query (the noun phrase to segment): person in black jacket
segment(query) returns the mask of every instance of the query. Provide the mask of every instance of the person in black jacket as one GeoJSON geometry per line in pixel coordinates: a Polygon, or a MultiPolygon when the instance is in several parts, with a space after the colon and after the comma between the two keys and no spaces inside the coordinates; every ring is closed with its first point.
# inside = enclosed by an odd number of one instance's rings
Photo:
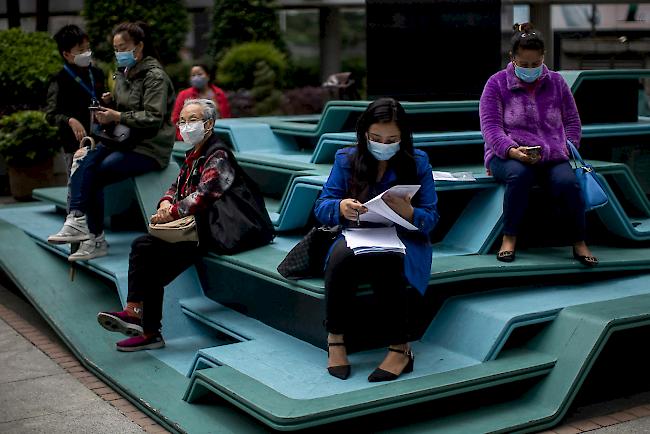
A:
{"type": "Polygon", "coordinates": [[[90,121],[91,117],[90,106],[99,104],[98,100],[105,91],[105,76],[101,70],[91,65],[91,53],[88,35],[76,25],[66,25],[57,32],[54,36],[59,51],[65,63],[63,67],[52,79],[48,89],[46,113],[46,118],[49,123],[59,128],[59,140],[63,148],[69,177],[74,152],[79,148],[79,143],[82,138],[90,133],[90,121]]]}

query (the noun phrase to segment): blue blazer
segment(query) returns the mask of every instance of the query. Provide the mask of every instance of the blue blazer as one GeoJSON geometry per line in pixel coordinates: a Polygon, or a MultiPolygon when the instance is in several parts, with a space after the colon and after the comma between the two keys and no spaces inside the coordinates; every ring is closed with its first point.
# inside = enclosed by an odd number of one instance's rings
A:
{"type": "MultiPolygon", "coordinates": [[[[412,204],[414,208],[413,223],[419,231],[410,231],[396,225],[398,235],[406,247],[405,266],[405,274],[408,282],[422,294],[426,291],[431,274],[432,250],[429,235],[439,220],[437,209],[437,196],[431,168],[427,154],[420,150],[414,150],[417,174],[421,187],[413,199],[412,204]]],[[[357,151],[357,147],[348,147],[337,151],[333,168],[325,185],[315,205],[314,211],[317,218],[324,225],[346,224],[340,216],[340,201],[349,197],[348,188],[352,173],[352,159],[357,151]]],[[[396,173],[390,167],[383,176],[382,180],[370,186],[370,199],[397,184],[396,173]]]]}

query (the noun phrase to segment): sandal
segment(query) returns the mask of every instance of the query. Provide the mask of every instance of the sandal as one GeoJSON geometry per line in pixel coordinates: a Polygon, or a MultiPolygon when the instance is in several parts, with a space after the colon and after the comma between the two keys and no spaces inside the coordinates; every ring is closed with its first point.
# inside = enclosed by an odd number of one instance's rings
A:
{"type": "Polygon", "coordinates": [[[502,262],[507,262],[505,263],[513,262],[515,259],[515,252],[510,250],[506,250],[508,251],[499,251],[496,255],[496,259],[502,262]]]}
{"type": "Polygon", "coordinates": [[[595,267],[599,262],[598,258],[594,256],[580,255],[578,255],[574,248],[573,251],[573,255],[574,259],[578,260],[582,265],[589,267],[595,267]]]}

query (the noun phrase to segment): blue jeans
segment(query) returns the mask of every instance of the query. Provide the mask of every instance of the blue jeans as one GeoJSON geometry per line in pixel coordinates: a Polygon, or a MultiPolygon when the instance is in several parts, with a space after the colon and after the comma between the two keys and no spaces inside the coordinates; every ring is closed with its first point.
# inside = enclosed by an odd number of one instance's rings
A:
{"type": "Polygon", "coordinates": [[[86,214],[90,233],[97,235],[102,234],[104,227],[104,203],[103,188],[107,185],[160,168],[158,163],[153,158],[130,151],[114,151],[99,143],[94,150],[89,150],[86,156],[81,159],[77,160],[78,166],[70,177],[69,186],[70,201],[69,206],[70,211],[78,210],[86,214]]]}
{"type": "Polygon", "coordinates": [[[585,209],[580,187],[569,162],[548,162],[531,165],[512,159],[504,160],[494,156],[489,164],[492,175],[499,182],[505,184],[505,194],[503,207],[504,221],[504,234],[516,236],[519,231],[522,219],[528,206],[529,197],[531,188],[537,184],[547,189],[555,201],[566,211],[568,232],[572,238],[571,242],[584,241],[586,236],[585,209]]]}

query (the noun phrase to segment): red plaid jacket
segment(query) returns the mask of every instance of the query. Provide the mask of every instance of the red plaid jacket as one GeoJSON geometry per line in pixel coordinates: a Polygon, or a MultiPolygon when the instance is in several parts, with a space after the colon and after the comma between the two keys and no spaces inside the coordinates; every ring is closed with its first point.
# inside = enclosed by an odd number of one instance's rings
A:
{"type": "Polygon", "coordinates": [[[235,178],[235,170],[229,159],[228,153],[222,149],[217,148],[222,145],[216,137],[212,135],[198,153],[193,149],[188,151],[176,182],[175,181],[160,200],[159,204],[166,200],[172,203],[171,215],[176,219],[189,215],[194,215],[210,207],[214,201],[219,199],[232,184],[235,178]]]}

